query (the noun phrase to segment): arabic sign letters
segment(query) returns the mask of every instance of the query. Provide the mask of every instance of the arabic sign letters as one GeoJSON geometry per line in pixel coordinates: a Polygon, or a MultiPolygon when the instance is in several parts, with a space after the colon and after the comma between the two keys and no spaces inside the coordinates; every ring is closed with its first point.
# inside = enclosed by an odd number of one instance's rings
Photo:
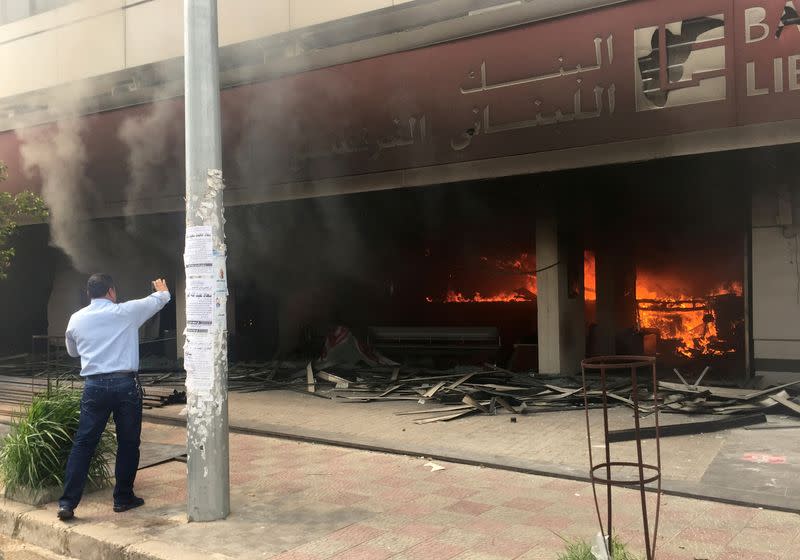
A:
{"type": "Polygon", "coordinates": [[[795,8],[792,0],[699,0],[680,2],[641,0],[453,42],[314,71],[225,92],[232,114],[246,104],[263,102],[266,135],[261,144],[284,152],[272,155],[271,161],[291,161],[290,167],[264,164],[263,173],[280,182],[377,172],[512,155],[800,118],[800,26],[784,23],[795,8]],[[268,114],[272,102],[280,103],[281,117],[268,114]]]}
{"type": "MultiPolygon", "coordinates": [[[[221,92],[225,167],[234,189],[268,189],[273,185],[410,169],[658,137],[707,130],[800,119],[800,26],[795,24],[800,0],[637,0],[533,24],[227,89],[221,92]]],[[[128,148],[119,139],[119,128],[126,118],[142,113],[142,108],[129,108],[86,116],[87,176],[96,185],[125,185],[116,162],[126,159],[128,148]]],[[[13,169],[20,169],[19,140],[13,132],[0,135],[0,157],[13,169]]],[[[31,186],[21,173],[3,184],[12,193],[31,186]]],[[[182,119],[181,100],[167,100],[176,120],[182,119]]],[[[179,160],[168,161],[164,168],[180,166],[179,160]]]]}

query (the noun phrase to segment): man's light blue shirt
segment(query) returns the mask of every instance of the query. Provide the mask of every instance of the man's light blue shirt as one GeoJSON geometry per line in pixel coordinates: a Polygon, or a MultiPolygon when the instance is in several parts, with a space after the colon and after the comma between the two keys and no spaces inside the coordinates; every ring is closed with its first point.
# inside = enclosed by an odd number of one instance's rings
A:
{"type": "Polygon", "coordinates": [[[81,376],[127,371],[136,372],[139,368],[139,328],[167,304],[171,297],[169,292],[156,292],[144,298],[117,304],[105,298],[92,299],[90,304],[71,315],[66,332],[66,348],[71,357],[81,357],[81,376]]]}

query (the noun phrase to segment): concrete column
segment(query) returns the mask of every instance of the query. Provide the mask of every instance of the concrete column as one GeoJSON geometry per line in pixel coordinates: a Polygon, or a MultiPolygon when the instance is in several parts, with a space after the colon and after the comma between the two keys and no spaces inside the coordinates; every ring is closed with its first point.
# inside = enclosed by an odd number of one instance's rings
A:
{"type": "MultiPolygon", "coordinates": [[[[227,299],[227,277],[216,277],[216,270],[222,270],[226,257],[223,208],[222,152],[218,52],[217,0],[184,0],[185,135],[186,143],[186,227],[211,227],[213,252],[204,255],[213,264],[213,297],[227,299]]],[[[226,518],[230,512],[230,491],[227,360],[227,319],[212,308],[189,336],[188,344],[194,344],[199,353],[212,361],[198,360],[187,372],[187,468],[188,478],[187,509],[189,521],[213,521],[226,518]],[[208,375],[212,381],[207,385],[198,381],[208,375]]]]}
{"type": "Polygon", "coordinates": [[[632,245],[628,243],[629,233],[615,230],[601,232],[598,237],[595,255],[596,261],[596,288],[597,300],[596,304],[597,336],[595,349],[597,353],[607,355],[616,354],[616,338],[619,333],[636,327],[636,273],[632,245]]]}
{"type": "Polygon", "coordinates": [[[572,375],[580,372],[580,363],[585,354],[585,315],[583,281],[583,248],[576,235],[569,235],[567,228],[560,228],[556,202],[552,197],[545,196],[537,202],[536,243],[539,373],[572,375]]]}
{"type": "Polygon", "coordinates": [[[752,218],[750,283],[747,293],[751,307],[752,362],[754,371],[769,384],[785,383],[800,380],[800,278],[797,261],[800,254],[800,193],[782,185],[767,184],[756,188],[752,200],[752,218]]]}

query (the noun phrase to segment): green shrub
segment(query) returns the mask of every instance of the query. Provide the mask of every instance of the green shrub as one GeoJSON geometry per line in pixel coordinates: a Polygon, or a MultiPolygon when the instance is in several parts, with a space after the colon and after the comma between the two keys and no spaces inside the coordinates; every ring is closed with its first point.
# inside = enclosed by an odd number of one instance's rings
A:
{"type": "Polygon", "coordinates": [[[565,552],[558,555],[557,560],[596,560],[595,556],[591,553],[591,545],[584,541],[569,541],[567,543],[565,552]]]}
{"type": "MultiPolygon", "coordinates": [[[[10,432],[3,441],[0,451],[0,475],[8,491],[20,488],[35,490],[63,486],[65,469],[79,420],[81,394],[77,391],[56,388],[34,398],[31,404],[24,409],[21,418],[12,421],[10,432]]],[[[107,428],[90,463],[88,486],[103,487],[111,483],[109,463],[114,454],[116,445],[114,436],[107,428]]]]}
{"type": "MultiPolygon", "coordinates": [[[[591,551],[591,545],[585,541],[576,540],[574,541],[565,541],[567,543],[565,552],[559,554],[556,560],[597,560],[591,551]]],[[[620,541],[615,537],[611,542],[612,560],[639,560],[636,556],[628,551],[625,544],[620,541]]]]}

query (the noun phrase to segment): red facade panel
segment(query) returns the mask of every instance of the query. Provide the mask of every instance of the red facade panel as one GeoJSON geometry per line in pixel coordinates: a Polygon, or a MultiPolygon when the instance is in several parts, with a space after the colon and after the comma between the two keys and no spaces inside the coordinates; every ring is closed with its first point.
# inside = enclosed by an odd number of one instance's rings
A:
{"type": "MultiPolygon", "coordinates": [[[[518,28],[225,90],[223,94],[225,165],[230,184],[244,186],[358,174],[474,160],[800,118],[800,26],[786,25],[776,38],[780,20],[792,15],[795,5],[784,0],[702,0],[684,1],[642,0],[518,28]]],[[[87,146],[88,174],[96,184],[124,184],[127,148],[117,135],[122,122],[147,112],[146,107],[114,111],[88,117],[83,135],[87,146]]],[[[0,157],[14,169],[22,169],[14,132],[0,135],[0,157]]],[[[159,165],[180,166],[179,133],[170,144],[175,148],[159,165]]],[[[181,130],[182,104],[172,100],[173,132],[181,130]]],[[[18,174],[8,185],[14,189],[27,184],[18,174]]]]}

